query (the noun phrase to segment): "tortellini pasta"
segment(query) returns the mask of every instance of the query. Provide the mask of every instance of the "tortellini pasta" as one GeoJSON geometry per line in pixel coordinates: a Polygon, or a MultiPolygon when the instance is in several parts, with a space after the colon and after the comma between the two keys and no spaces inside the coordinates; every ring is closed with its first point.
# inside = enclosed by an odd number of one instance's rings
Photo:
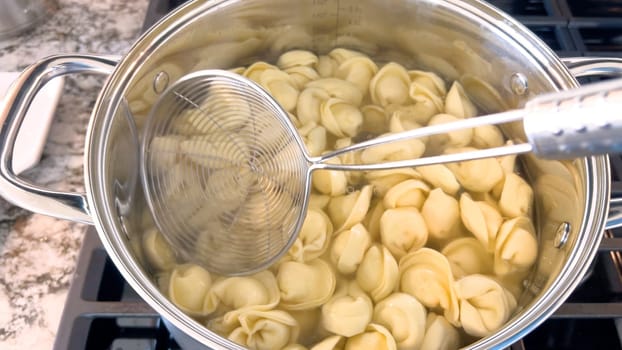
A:
{"type": "Polygon", "coordinates": [[[238,314],[246,309],[269,310],[278,304],[280,300],[280,294],[276,279],[272,272],[268,271],[263,271],[250,276],[223,278],[215,282],[207,294],[203,303],[203,310],[208,314],[213,312],[222,313],[218,310],[223,310],[232,314],[238,314]]]}
{"type": "Polygon", "coordinates": [[[143,252],[149,264],[157,271],[167,271],[172,269],[176,261],[174,253],[169,245],[165,240],[160,231],[154,228],[153,228],[143,234],[142,241],[143,252]]]}
{"type": "Polygon", "coordinates": [[[475,336],[482,337],[491,334],[502,326],[510,317],[516,307],[516,301],[511,293],[503,288],[500,284],[488,277],[476,274],[472,274],[457,281],[456,286],[457,293],[460,304],[460,322],[466,333],[475,336]]]}
{"type": "Polygon", "coordinates": [[[467,229],[478,239],[486,251],[493,252],[498,231],[503,221],[502,217],[498,210],[487,203],[482,201],[474,201],[468,193],[463,193],[460,198],[460,213],[462,221],[467,229]]]}
{"type": "MultiPolygon", "coordinates": [[[[465,161],[457,163],[448,163],[447,166],[454,174],[459,183],[466,189],[475,192],[488,192],[504,178],[504,173],[498,161],[492,158],[484,158],[475,160],[465,161]]],[[[452,153],[475,150],[474,148],[467,147],[451,150],[452,153]]]]}
{"type": "Polygon", "coordinates": [[[521,177],[513,173],[506,174],[499,202],[499,210],[507,217],[530,216],[533,199],[533,191],[527,182],[521,177]]]}
{"type": "Polygon", "coordinates": [[[448,350],[457,349],[459,346],[460,336],[457,330],[443,317],[434,313],[429,313],[426,322],[426,332],[420,350],[448,350]]]}
{"type": "Polygon", "coordinates": [[[405,293],[395,293],[376,304],[372,320],[376,324],[382,325],[390,332],[397,344],[397,349],[418,349],[422,342],[425,332],[427,312],[425,308],[417,299],[410,295],[405,293]]]}
{"type": "Polygon", "coordinates": [[[534,263],[536,259],[538,251],[537,242],[535,235],[535,230],[533,224],[529,218],[522,216],[504,222],[499,229],[496,241],[494,255],[494,270],[495,274],[503,276],[512,273],[529,269],[534,263]]]}
{"type": "Polygon", "coordinates": [[[455,283],[452,271],[449,263],[446,257],[439,252],[429,248],[422,248],[414,252],[410,253],[400,260],[399,267],[400,274],[399,279],[399,286],[400,290],[414,296],[424,305],[431,308],[439,308],[443,310],[445,316],[449,322],[455,325],[459,325],[459,308],[458,301],[455,289],[455,283]]]}
{"type": "Polygon", "coordinates": [[[299,327],[296,321],[292,316],[285,312],[277,310],[262,311],[256,310],[249,310],[239,316],[239,327],[235,328],[227,337],[238,344],[260,350],[264,350],[281,349],[298,338],[299,327]]]}
{"type": "Polygon", "coordinates": [[[344,350],[362,350],[367,349],[390,350],[396,350],[397,348],[395,341],[391,333],[384,327],[377,324],[371,323],[366,327],[365,331],[349,338],[346,342],[344,350]]]}
{"type": "Polygon", "coordinates": [[[385,195],[383,201],[385,207],[387,208],[408,207],[409,206],[421,209],[426,197],[430,190],[430,187],[424,182],[420,180],[416,180],[412,179],[401,182],[392,187],[385,195]]]}
{"type": "Polygon", "coordinates": [[[328,205],[328,213],[337,228],[336,233],[350,228],[363,220],[368,211],[371,202],[372,190],[372,186],[365,186],[360,191],[356,191],[346,195],[334,197],[328,205]]]}
{"type": "Polygon", "coordinates": [[[195,316],[200,316],[208,314],[211,310],[206,310],[204,306],[204,301],[212,285],[212,281],[210,273],[201,267],[193,264],[184,264],[176,267],[170,275],[168,290],[168,296],[179,308],[188,313],[195,316]]]}
{"type": "Polygon", "coordinates": [[[388,63],[379,70],[369,83],[369,89],[371,97],[373,103],[383,106],[386,106],[390,104],[403,104],[407,102],[409,97],[409,92],[410,78],[405,68],[397,63],[388,63]]]}
{"type": "Polygon", "coordinates": [[[296,310],[303,310],[312,308],[323,304],[332,296],[336,283],[336,278],[331,266],[322,259],[316,259],[307,263],[303,263],[292,261],[282,263],[279,267],[277,275],[278,287],[280,291],[281,299],[280,305],[285,309],[296,310]]]}
{"type": "Polygon", "coordinates": [[[307,212],[303,225],[295,241],[287,254],[292,259],[299,262],[308,262],[322,255],[328,247],[333,231],[333,227],[330,218],[319,208],[310,208],[307,212]]]}
{"type": "Polygon", "coordinates": [[[322,306],[322,316],[321,321],[324,328],[329,331],[346,337],[350,337],[363,332],[372,319],[373,307],[372,301],[358,285],[356,281],[343,281],[331,299],[322,306]]]}
{"type": "Polygon", "coordinates": [[[376,302],[389,295],[394,289],[398,282],[398,263],[386,247],[379,244],[375,244],[368,249],[357,271],[356,280],[362,289],[369,293],[376,302]]]}
{"type": "Polygon", "coordinates": [[[438,241],[444,241],[457,237],[462,234],[460,215],[460,210],[458,202],[454,197],[444,193],[442,189],[436,188],[430,192],[421,210],[421,214],[427,225],[430,237],[438,241]]]}
{"type": "MultiPolygon", "coordinates": [[[[175,255],[150,219],[141,225],[146,229],[138,241],[140,252],[160,289],[181,309],[213,331],[251,349],[454,349],[498,331],[511,317],[540,250],[532,218],[535,206],[533,188],[520,174],[516,155],[454,163],[361,172],[317,169],[312,172],[309,199],[305,219],[289,250],[272,267],[249,276],[220,277],[175,255]]],[[[443,76],[394,62],[380,63],[352,49],[336,48],[322,55],[302,49],[282,50],[309,36],[306,31],[280,32],[267,39],[276,62],[259,62],[229,70],[259,83],[283,107],[312,158],[373,138],[477,116],[478,110],[469,96],[477,97],[477,105],[495,111],[506,108],[497,91],[464,75],[457,81],[443,80],[460,76],[448,62],[432,61],[429,54],[418,55],[421,61],[436,67],[443,76]]],[[[269,161],[282,162],[298,143],[287,143],[274,132],[277,122],[260,124],[239,116],[251,114],[250,104],[236,104],[233,113],[210,116],[210,111],[229,99],[226,95],[219,101],[207,98],[170,121],[172,134],[153,137],[149,151],[158,154],[151,167],[166,176],[163,185],[168,204],[186,215],[181,219],[202,230],[196,234],[196,246],[208,245],[215,251],[226,250],[211,246],[213,231],[226,231],[227,220],[239,215],[238,226],[251,232],[262,226],[265,199],[254,189],[266,185],[276,193],[286,193],[278,212],[287,213],[293,203],[286,194],[287,185],[297,175],[291,170],[276,174],[265,172],[260,186],[246,164],[251,153],[261,169],[269,161]],[[257,155],[245,136],[254,133],[277,152],[257,155]]],[[[394,142],[339,155],[327,161],[336,164],[374,164],[509,145],[498,126],[486,125],[471,129],[394,142]]],[[[537,205],[548,215],[563,218],[563,206],[540,195],[537,205]]],[[[538,191],[563,188],[544,175],[538,178],[538,191]]],[[[244,249],[256,249],[257,241],[244,242],[244,249]]],[[[142,98],[135,108],[146,109],[142,98]]]]}
{"type": "Polygon", "coordinates": [[[365,227],[360,223],[347,230],[343,231],[336,236],[334,240],[331,252],[331,259],[339,272],[343,274],[350,274],[356,271],[363,258],[365,253],[371,244],[371,238],[365,227]]]}
{"type": "Polygon", "coordinates": [[[428,237],[428,229],[423,217],[417,208],[413,207],[403,207],[399,208],[392,208],[385,210],[380,219],[380,235],[382,244],[391,252],[396,259],[400,259],[409,252],[416,250],[422,247],[426,244],[428,237]]]}
{"type": "Polygon", "coordinates": [[[471,237],[466,237],[457,239],[451,242],[444,247],[441,252],[447,259],[450,264],[453,275],[457,279],[474,274],[487,274],[492,273],[493,256],[492,253],[487,252],[483,245],[476,239],[471,237]]]}

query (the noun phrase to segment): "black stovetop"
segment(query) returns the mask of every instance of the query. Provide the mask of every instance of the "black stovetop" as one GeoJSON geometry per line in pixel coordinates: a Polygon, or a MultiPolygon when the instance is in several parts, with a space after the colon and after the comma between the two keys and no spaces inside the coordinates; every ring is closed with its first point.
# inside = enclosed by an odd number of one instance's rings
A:
{"type": "MultiPolygon", "coordinates": [[[[102,247],[95,230],[91,228],[87,231],[78,261],[76,274],[71,286],[54,347],[55,350],[103,349],[117,350],[154,349],[179,349],[157,314],[135,293],[118,272],[102,247]]],[[[622,319],[622,229],[606,232],[593,268],[580,286],[552,317],[511,347],[511,350],[554,349],[621,349],[622,319]]],[[[562,57],[579,56],[599,56],[622,57],[622,0],[499,0],[490,2],[519,20],[540,37],[562,57]]],[[[181,4],[185,0],[151,0],[147,12],[144,28],[148,28],[173,8],[181,4]]],[[[622,190],[622,155],[611,156],[613,187],[622,190]]]]}

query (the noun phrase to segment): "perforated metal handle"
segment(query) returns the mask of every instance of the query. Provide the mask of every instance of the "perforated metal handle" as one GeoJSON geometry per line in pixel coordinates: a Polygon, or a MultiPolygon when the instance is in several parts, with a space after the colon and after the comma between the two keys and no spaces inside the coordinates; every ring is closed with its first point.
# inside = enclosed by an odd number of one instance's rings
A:
{"type": "Polygon", "coordinates": [[[533,147],[533,152],[542,158],[555,159],[573,158],[590,155],[613,153],[622,153],[622,79],[618,79],[599,83],[591,84],[578,89],[547,95],[543,95],[532,100],[526,105],[526,113],[524,119],[524,126],[529,142],[533,147]]]}

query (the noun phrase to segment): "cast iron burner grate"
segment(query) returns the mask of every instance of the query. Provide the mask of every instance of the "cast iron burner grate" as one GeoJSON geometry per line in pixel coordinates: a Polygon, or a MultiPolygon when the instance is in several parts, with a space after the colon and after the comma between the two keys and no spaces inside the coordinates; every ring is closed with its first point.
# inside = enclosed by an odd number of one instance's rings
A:
{"type": "MultiPolygon", "coordinates": [[[[77,268],[64,310],[54,346],[55,350],[134,350],[141,349],[172,350],[181,349],[164,326],[158,314],[141,299],[123,279],[104,250],[93,228],[87,231],[77,264],[77,268]]],[[[518,342],[511,346],[509,350],[553,349],[562,350],[595,348],[600,349],[622,349],[619,336],[622,332],[622,228],[605,232],[594,266],[585,278],[583,283],[557,311],[554,315],[518,342]]],[[[561,56],[622,56],[622,0],[498,0],[490,2],[504,11],[513,15],[535,33],[561,56]]],[[[150,0],[144,25],[145,30],[172,9],[185,2],[184,0],[150,0]]],[[[622,192],[622,155],[611,156],[613,191],[622,192]]]]}

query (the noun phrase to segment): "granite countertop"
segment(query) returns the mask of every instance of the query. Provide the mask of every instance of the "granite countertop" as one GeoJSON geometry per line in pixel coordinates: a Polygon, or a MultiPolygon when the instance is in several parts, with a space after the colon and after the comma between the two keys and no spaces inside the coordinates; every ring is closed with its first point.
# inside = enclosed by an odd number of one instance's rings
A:
{"type": "MultiPolygon", "coordinates": [[[[0,349],[51,349],[75,267],[76,259],[87,226],[31,213],[11,205],[0,198],[0,349]]],[[[47,20],[32,31],[11,39],[0,41],[0,71],[18,71],[39,59],[52,54],[71,53],[124,54],[138,37],[148,4],[147,0],[132,1],[114,0],[58,0],[58,9],[47,20]]],[[[23,176],[49,188],[66,191],[83,191],[83,179],[82,170],[84,141],[89,114],[103,81],[103,77],[85,76],[76,76],[65,79],[65,89],[58,106],[41,162],[38,166],[25,172],[23,176]]]]}

